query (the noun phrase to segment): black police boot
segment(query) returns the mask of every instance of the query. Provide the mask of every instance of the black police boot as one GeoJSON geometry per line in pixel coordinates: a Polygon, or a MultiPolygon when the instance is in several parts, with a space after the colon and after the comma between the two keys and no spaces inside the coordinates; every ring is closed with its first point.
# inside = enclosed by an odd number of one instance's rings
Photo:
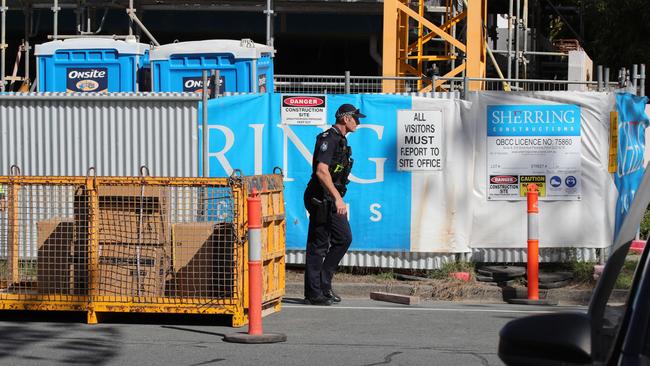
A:
{"type": "Polygon", "coordinates": [[[331,302],[337,303],[341,302],[341,297],[337,295],[334,291],[330,289],[331,290],[325,291],[324,290],[323,296],[329,299],[333,301],[331,302]]]}
{"type": "Polygon", "coordinates": [[[332,299],[326,297],[321,295],[322,296],[312,297],[313,298],[306,297],[303,302],[307,305],[314,305],[329,306],[333,303],[332,299]]]}

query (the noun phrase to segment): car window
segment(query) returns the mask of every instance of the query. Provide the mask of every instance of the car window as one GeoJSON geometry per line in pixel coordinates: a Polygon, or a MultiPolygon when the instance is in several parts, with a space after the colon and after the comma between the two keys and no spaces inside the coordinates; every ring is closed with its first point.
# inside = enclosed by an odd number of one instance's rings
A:
{"type": "Polygon", "coordinates": [[[630,295],[634,293],[634,277],[640,262],[638,253],[630,249],[638,231],[642,219],[650,202],[650,169],[644,171],[644,175],[619,231],[610,249],[609,257],[600,279],[595,287],[589,307],[589,315],[591,319],[593,352],[594,360],[606,360],[614,348],[614,341],[621,326],[629,303],[630,295]]]}
{"type": "Polygon", "coordinates": [[[615,337],[618,332],[623,321],[624,316],[630,300],[630,295],[634,282],[635,274],[640,263],[641,253],[635,250],[631,247],[627,252],[623,263],[615,281],[613,288],[607,301],[603,317],[602,331],[604,346],[608,347],[612,345],[615,337]]]}

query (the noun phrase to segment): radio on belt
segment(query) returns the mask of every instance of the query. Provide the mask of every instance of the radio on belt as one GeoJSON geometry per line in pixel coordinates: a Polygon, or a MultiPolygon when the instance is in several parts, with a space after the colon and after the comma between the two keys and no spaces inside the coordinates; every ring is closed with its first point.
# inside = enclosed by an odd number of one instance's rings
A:
{"type": "Polygon", "coordinates": [[[75,39],[57,40],[36,45],[35,54],[37,58],[38,78],[38,92],[136,92],[141,90],[138,84],[138,79],[148,79],[139,77],[148,67],[147,62],[149,49],[149,45],[136,42],[134,37],[126,40],[118,40],[102,38],[73,38],[75,39]]]}

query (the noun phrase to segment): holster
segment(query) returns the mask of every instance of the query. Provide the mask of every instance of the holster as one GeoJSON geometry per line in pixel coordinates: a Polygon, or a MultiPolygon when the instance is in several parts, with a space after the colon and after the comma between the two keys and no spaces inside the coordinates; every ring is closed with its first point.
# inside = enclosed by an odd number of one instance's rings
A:
{"type": "Polygon", "coordinates": [[[329,214],[330,201],[326,200],[320,200],[312,196],[311,200],[312,212],[310,212],[311,218],[314,224],[321,225],[327,223],[329,214]]]}

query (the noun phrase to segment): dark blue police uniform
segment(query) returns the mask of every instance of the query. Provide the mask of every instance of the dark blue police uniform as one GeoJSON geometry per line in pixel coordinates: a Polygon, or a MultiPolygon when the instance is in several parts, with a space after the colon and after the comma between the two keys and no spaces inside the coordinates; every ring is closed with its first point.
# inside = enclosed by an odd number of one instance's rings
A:
{"type": "Polygon", "coordinates": [[[347,251],[352,241],[351,229],[346,215],[339,215],[336,211],[334,200],[315,174],[318,163],[323,163],[329,166],[329,171],[335,187],[342,197],[346,194],[348,179],[353,163],[351,156],[351,151],[346,138],[339,129],[334,126],[318,135],[313,153],[312,174],[304,194],[304,204],[310,215],[309,227],[306,251],[305,286],[304,292],[307,299],[319,298],[331,291],[331,282],[339,263],[347,251]]]}

